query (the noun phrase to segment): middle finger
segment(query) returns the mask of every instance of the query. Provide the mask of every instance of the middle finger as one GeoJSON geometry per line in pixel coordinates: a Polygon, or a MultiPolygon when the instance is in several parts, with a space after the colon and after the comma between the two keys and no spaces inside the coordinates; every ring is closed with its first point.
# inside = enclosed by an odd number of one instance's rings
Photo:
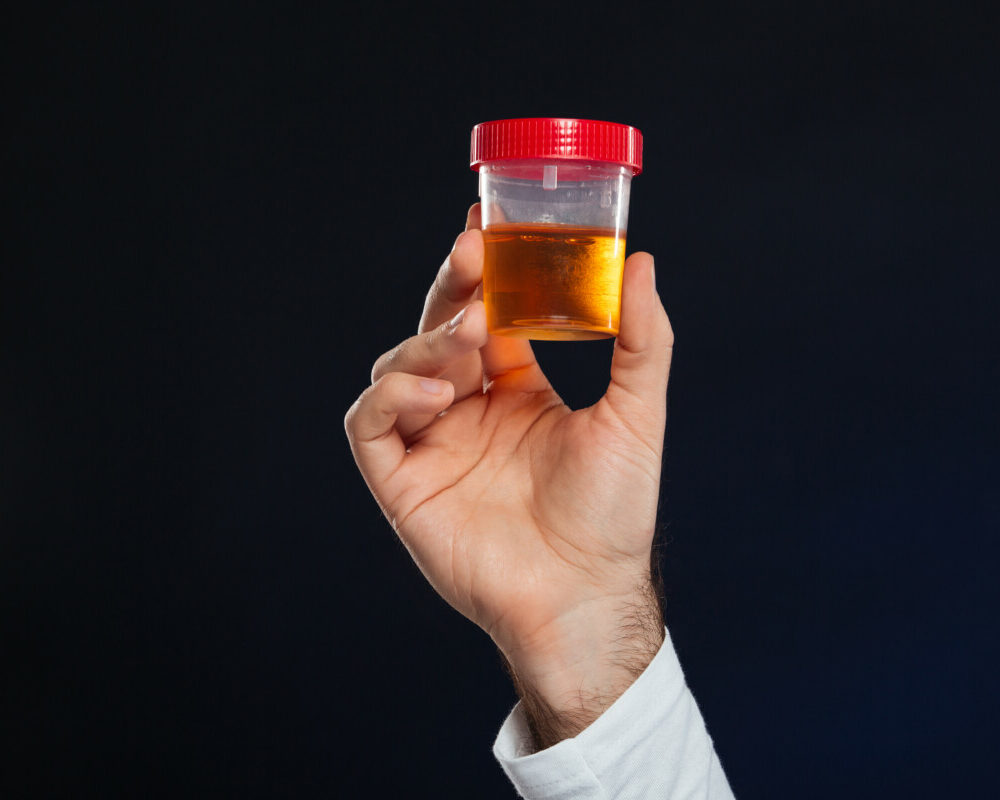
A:
{"type": "Polygon", "coordinates": [[[381,356],[376,362],[372,371],[372,383],[390,372],[404,372],[425,377],[446,377],[455,385],[456,401],[474,392],[482,392],[482,370],[467,371],[455,369],[469,354],[474,354],[486,343],[487,337],[485,309],[481,301],[473,301],[450,320],[429,331],[411,337],[381,356]]]}

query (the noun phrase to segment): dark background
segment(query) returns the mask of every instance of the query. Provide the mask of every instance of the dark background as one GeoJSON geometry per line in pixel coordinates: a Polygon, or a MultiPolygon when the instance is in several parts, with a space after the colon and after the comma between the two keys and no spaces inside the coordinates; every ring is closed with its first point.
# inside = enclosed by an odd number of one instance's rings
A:
{"type": "MultiPolygon", "coordinates": [[[[633,123],[645,133],[645,172],[634,181],[628,247],[655,253],[660,287],[677,333],[662,509],[668,626],[738,797],[958,797],[995,791],[998,483],[998,331],[997,5],[713,2],[590,6],[457,6],[446,13],[415,5],[208,8],[7,12],[2,178],[7,202],[0,292],[0,717],[3,796],[135,795],[513,797],[489,747],[514,697],[488,638],[444,605],[424,583],[354,471],[341,421],[379,354],[414,331],[426,289],[476,197],[467,139],[475,122],[512,116],[577,116],[633,123]]],[[[593,403],[606,383],[610,343],[547,344],[538,353],[571,406],[593,403]]]]}

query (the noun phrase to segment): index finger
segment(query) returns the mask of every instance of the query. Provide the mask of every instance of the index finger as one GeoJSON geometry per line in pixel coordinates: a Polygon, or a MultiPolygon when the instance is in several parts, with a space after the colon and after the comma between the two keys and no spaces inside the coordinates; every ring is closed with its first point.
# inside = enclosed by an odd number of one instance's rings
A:
{"type": "MultiPolygon", "coordinates": [[[[481,295],[480,289],[483,273],[484,245],[481,230],[481,206],[477,202],[468,211],[465,232],[459,236],[451,253],[442,266],[427,296],[419,328],[420,332],[430,330],[444,322],[481,295]]],[[[480,351],[484,380],[502,382],[521,391],[543,391],[551,387],[536,361],[530,341],[491,335],[480,351]]],[[[497,207],[493,212],[495,218],[503,219],[503,211],[497,207]]]]}
{"type": "Polygon", "coordinates": [[[480,206],[478,202],[468,210],[465,230],[456,240],[452,250],[441,266],[426,298],[422,316],[418,328],[421,333],[432,329],[451,318],[475,299],[482,278],[483,262],[483,245],[480,230],[481,222],[480,206]]]}

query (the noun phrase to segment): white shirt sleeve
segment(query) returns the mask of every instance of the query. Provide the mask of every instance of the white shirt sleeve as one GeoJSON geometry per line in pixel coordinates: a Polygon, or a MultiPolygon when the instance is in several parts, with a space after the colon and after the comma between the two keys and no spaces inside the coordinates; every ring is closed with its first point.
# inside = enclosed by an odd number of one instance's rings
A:
{"type": "Polygon", "coordinates": [[[532,800],[621,800],[634,798],[724,800],[734,798],[693,696],[687,687],[668,632],[659,652],[635,682],[594,722],[574,738],[564,740],[543,751],[534,752],[522,703],[517,704],[504,722],[494,744],[493,753],[523,799],[532,800]]]}

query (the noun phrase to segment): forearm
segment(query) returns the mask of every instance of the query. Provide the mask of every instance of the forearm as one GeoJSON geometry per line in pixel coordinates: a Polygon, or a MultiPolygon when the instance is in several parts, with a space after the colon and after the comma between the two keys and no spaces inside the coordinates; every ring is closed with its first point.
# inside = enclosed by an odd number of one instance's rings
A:
{"type": "Polygon", "coordinates": [[[698,708],[686,684],[668,632],[658,652],[645,669],[616,701],[579,733],[541,751],[536,747],[524,701],[518,704],[505,721],[494,744],[494,754],[521,796],[533,800],[605,800],[628,797],[654,797],[666,800],[732,800],[733,796],[698,708]]]}
{"type": "Polygon", "coordinates": [[[536,750],[545,749],[586,729],[631,686],[656,655],[665,637],[660,601],[651,581],[643,581],[631,592],[585,603],[502,653],[522,704],[536,750]]]}

